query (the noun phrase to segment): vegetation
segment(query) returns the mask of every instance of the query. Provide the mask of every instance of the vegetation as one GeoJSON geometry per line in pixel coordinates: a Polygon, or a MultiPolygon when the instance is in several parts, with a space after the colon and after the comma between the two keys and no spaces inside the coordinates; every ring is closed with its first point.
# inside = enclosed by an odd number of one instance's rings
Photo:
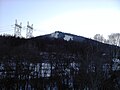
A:
{"type": "Polygon", "coordinates": [[[0,85],[0,89],[11,90],[120,90],[120,47],[115,46],[101,43],[90,39],[86,39],[85,41],[81,42],[69,41],[69,42],[59,39],[52,38],[48,38],[43,36],[38,37],[29,39],[10,37],[12,36],[0,36],[0,85]],[[116,59],[116,55],[117,53],[117,57],[116,59]]]}

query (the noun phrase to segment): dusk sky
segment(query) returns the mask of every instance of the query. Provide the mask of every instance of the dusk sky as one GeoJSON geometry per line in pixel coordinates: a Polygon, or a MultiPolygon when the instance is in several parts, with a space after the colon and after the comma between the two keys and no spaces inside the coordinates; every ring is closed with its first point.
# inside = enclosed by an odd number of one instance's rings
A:
{"type": "Polygon", "coordinates": [[[42,35],[54,32],[55,31],[60,31],[74,34],[91,38],[96,34],[102,34],[106,37],[108,34],[115,33],[120,33],[120,1],[118,0],[0,0],[0,34],[6,33],[10,34],[14,34],[14,29],[15,19],[17,19],[18,23],[22,22],[22,35],[25,36],[26,31],[27,21],[29,21],[30,25],[33,24],[33,26],[34,30],[33,35],[36,36],[42,35]]]}

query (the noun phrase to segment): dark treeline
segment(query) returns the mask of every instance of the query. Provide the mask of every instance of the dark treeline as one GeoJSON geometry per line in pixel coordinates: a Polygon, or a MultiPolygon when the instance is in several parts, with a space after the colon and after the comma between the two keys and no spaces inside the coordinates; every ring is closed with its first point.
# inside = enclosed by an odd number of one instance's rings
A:
{"type": "Polygon", "coordinates": [[[78,42],[70,41],[68,42],[63,40],[44,37],[38,37],[30,39],[18,38],[13,37],[9,36],[0,36],[0,90],[120,90],[120,64],[119,62],[120,58],[120,54],[116,58],[116,54],[120,53],[120,48],[112,45],[104,44],[88,39],[82,42],[78,42]]]}

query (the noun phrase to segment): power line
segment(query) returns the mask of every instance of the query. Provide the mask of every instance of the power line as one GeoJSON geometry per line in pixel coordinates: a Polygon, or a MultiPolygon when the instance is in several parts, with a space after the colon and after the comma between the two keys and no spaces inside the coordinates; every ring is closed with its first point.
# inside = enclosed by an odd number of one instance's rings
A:
{"type": "Polygon", "coordinates": [[[0,26],[0,28],[12,26],[14,25],[6,25],[4,26],[0,26]]]}
{"type": "Polygon", "coordinates": [[[13,33],[14,31],[14,36],[19,37],[23,36],[21,34],[22,31],[26,31],[26,38],[30,38],[33,37],[33,32],[37,32],[40,31],[40,32],[45,30],[41,30],[39,29],[33,28],[33,24],[31,25],[30,26],[28,21],[27,24],[27,26],[22,26],[22,23],[18,24],[17,21],[18,20],[15,20],[15,24],[13,25],[0,26],[0,33],[6,33],[10,32],[13,33]]]}
{"type": "Polygon", "coordinates": [[[9,29],[13,26],[11,25],[7,27],[0,27],[0,30],[9,29]]]}

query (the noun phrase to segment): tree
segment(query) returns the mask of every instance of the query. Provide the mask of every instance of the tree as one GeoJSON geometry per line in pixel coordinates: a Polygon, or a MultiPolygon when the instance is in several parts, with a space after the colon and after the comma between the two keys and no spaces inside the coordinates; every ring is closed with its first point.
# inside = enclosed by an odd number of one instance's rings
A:
{"type": "MultiPolygon", "coordinates": [[[[112,45],[119,46],[120,48],[120,33],[112,33],[112,34],[108,36],[108,43],[112,45]]],[[[119,50],[117,46],[114,52],[115,55],[114,55],[117,59],[119,56],[119,50]]]]}
{"type": "Polygon", "coordinates": [[[109,44],[116,45],[116,46],[120,46],[120,33],[112,33],[112,34],[108,36],[108,38],[109,44]]]}
{"type": "Polygon", "coordinates": [[[94,40],[104,43],[105,39],[103,36],[104,35],[97,34],[94,36],[94,40]]]}

